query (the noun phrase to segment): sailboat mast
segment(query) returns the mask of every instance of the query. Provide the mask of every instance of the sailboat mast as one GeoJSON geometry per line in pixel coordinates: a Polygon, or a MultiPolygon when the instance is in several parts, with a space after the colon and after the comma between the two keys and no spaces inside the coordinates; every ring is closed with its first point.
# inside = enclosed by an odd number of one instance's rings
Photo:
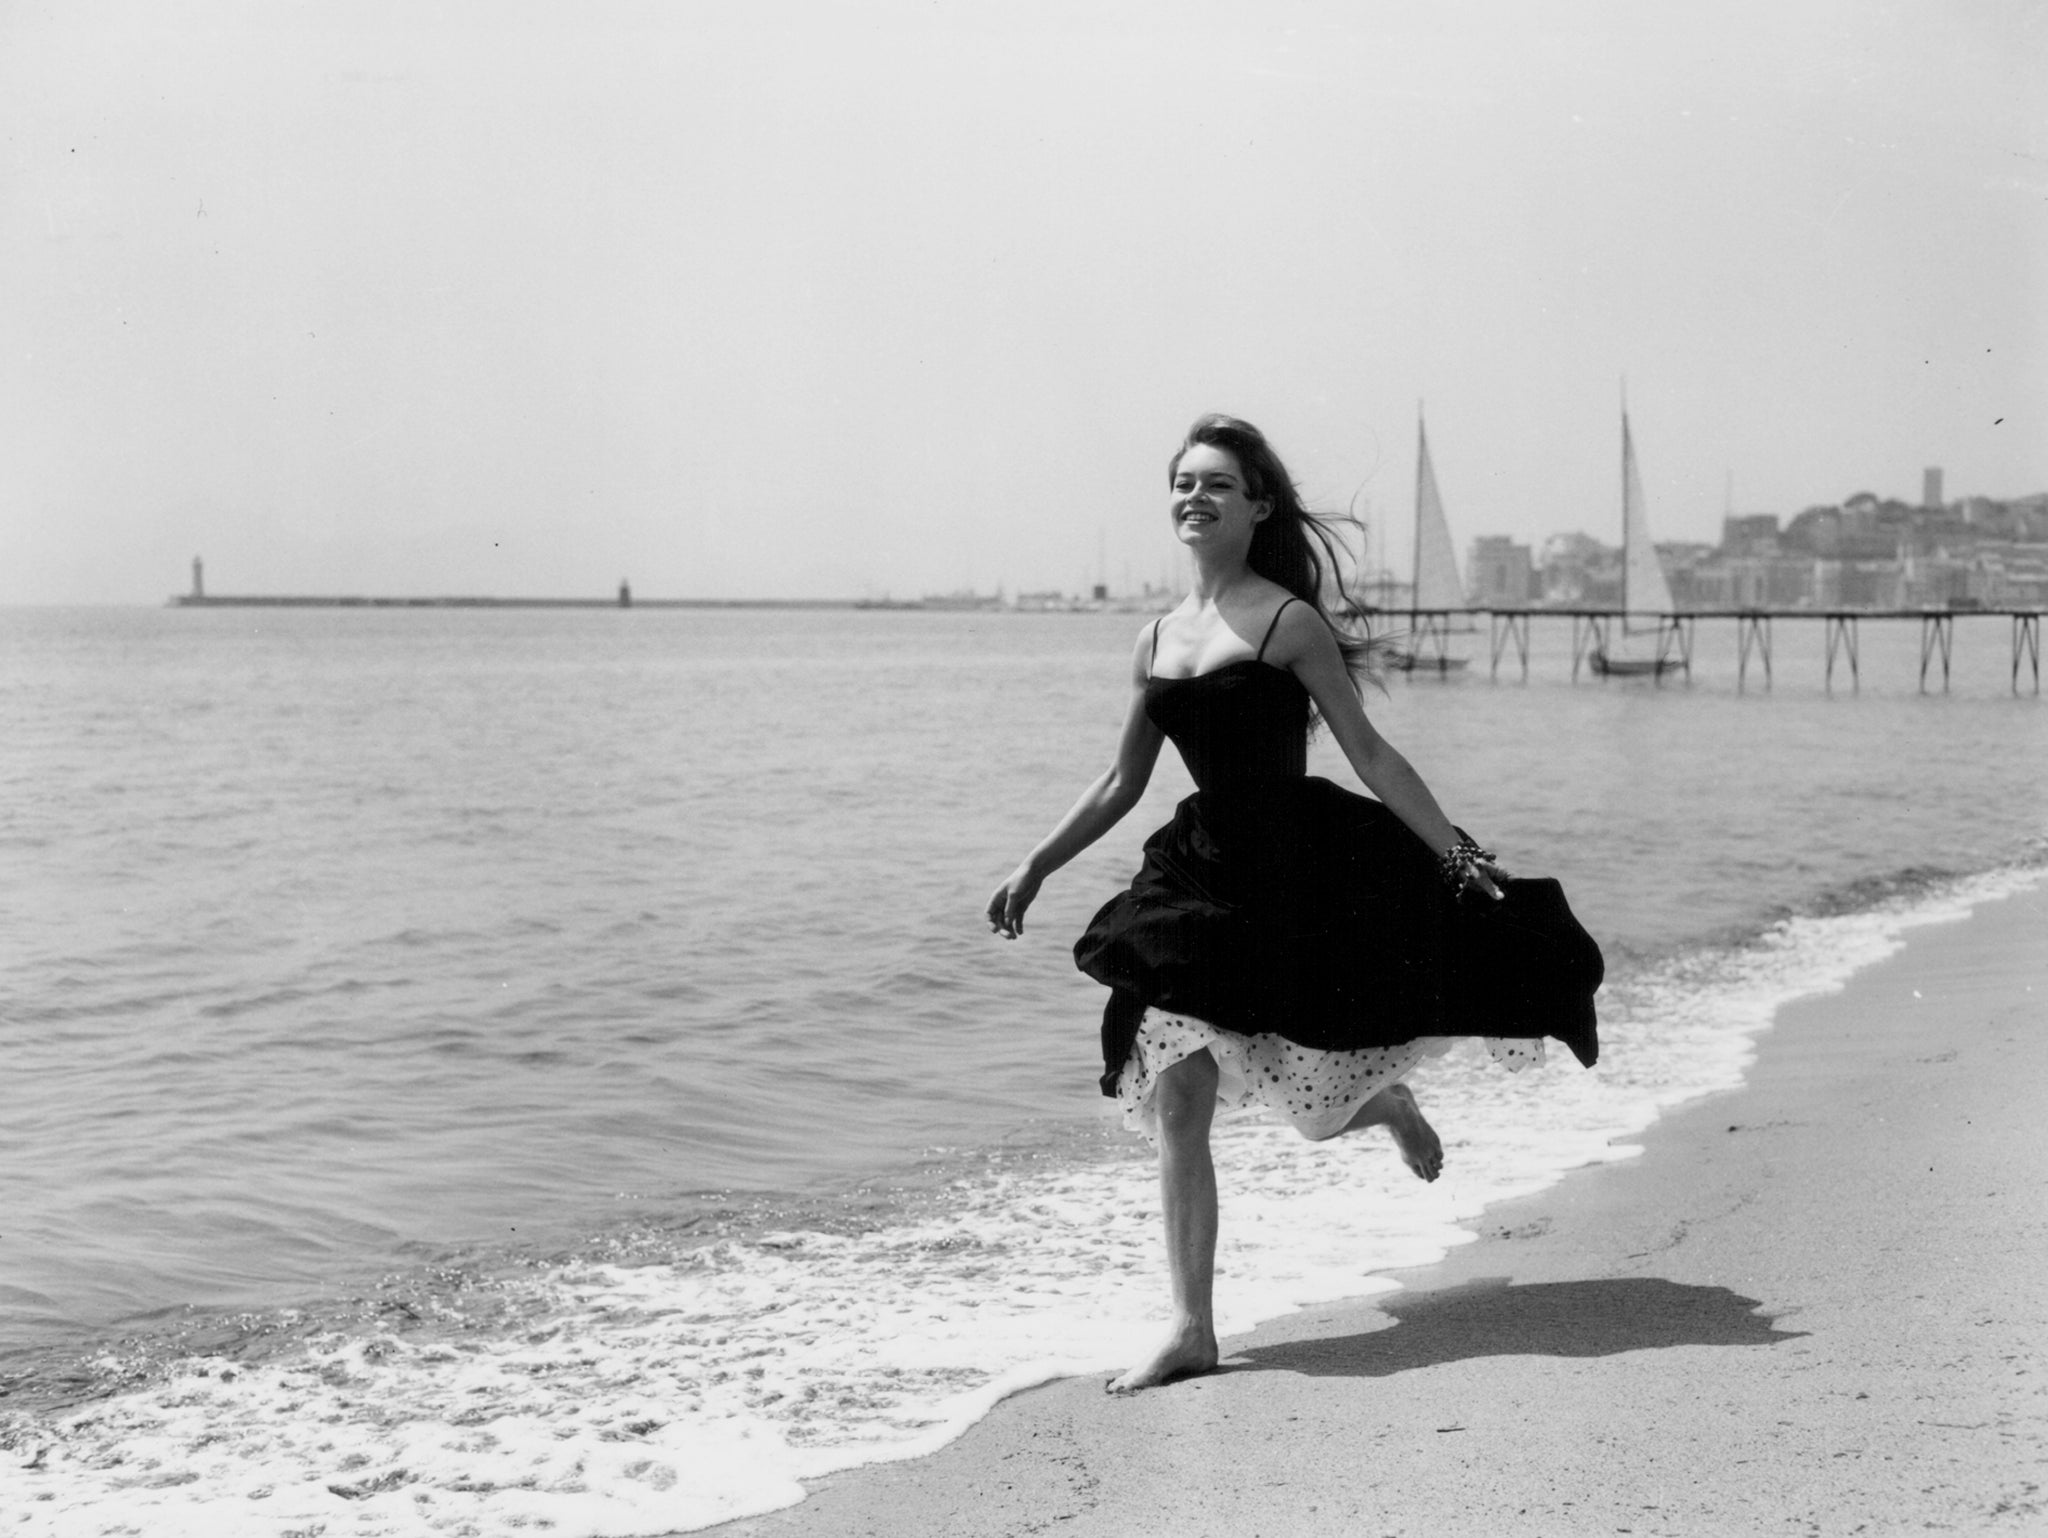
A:
{"type": "Polygon", "coordinates": [[[1669,614],[1675,607],[1650,530],[1645,495],[1633,446],[1630,422],[1624,403],[1622,418],[1622,474],[1623,514],[1622,610],[1625,622],[1629,613],[1669,614]]]}
{"type": "Polygon", "coordinates": [[[1413,552],[1411,566],[1411,610],[1420,607],[1422,601],[1424,545],[1425,489],[1430,471],[1422,401],[1418,399],[1418,447],[1416,463],[1416,481],[1413,552]]]}
{"type": "Polygon", "coordinates": [[[1622,447],[1621,480],[1623,525],[1621,607],[1625,622],[1629,612],[1632,523],[1630,496],[1630,482],[1633,469],[1633,457],[1624,381],[1621,407],[1622,447]]]}

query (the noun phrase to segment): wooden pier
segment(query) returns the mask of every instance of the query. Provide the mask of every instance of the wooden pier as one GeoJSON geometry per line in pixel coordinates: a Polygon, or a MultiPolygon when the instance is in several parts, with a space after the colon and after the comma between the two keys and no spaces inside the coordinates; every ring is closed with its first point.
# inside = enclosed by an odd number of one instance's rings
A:
{"type": "Polygon", "coordinates": [[[1733,620],[1736,626],[1738,691],[1745,690],[1752,663],[1760,668],[1765,689],[1772,685],[1774,627],[1780,623],[1820,623],[1823,633],[1825,687],[1832,693],[1838,665],[1846,672],[1851,690],[1860,688],[1860,628],[1867,623],[1915,623],[1920,626],[1919,689],[1926,693],[1937,661],[1941,691],[1949,689],[1956,623],[1960,619],[2010,622],[2010,689],[2020,695],[2024,670],[2032,695],[2040,695],[2042,611],[2030,609],[1720,609],[1625,615],[1615,610],[1575,608],[1474,608],[1369,610],[1376,619],[1408,622],[1408,645],[1416,653],[1416,672],[1447,672],[1456,664],[1448,652],[1455,619],[1466,620],[1474,634],[1479,616],[1486,617],[1491,677],[1498,677],[1503,658],[1512,654],[1525,681],[1529,673],[1530,623],[1533,618],[1569,618],[1572,624],[1572,677],[1575,683],[1595,657],[1606,657],[1611,640],[1625,634],[1641,636],[1653,651],[1640,670],[1660,683],[1668,673],[1691,678],[1696,624],[1702,620],[1733,620]]]}

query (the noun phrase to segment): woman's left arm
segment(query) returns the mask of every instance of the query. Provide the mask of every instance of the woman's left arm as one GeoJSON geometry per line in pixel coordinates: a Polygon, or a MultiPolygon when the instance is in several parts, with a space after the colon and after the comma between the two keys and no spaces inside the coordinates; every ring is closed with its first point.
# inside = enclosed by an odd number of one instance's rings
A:
{"type": "MultiPolygon", "coordinates": [[[[1340,748],[1365,786],[1439,857],[1459,844],[1460,836],[1417,771],[1369,722],[1332,631],[1310,606],[1296,603],[1283,617],[1268,651],[1276,663],[1288,667],[1307,690],[1340,748]]],[[[1505,874],[1489,863],[1474,862],[1468,869],[1470,882],[1497,899],[1501,895],[1494,878],[1505,874]]]]}

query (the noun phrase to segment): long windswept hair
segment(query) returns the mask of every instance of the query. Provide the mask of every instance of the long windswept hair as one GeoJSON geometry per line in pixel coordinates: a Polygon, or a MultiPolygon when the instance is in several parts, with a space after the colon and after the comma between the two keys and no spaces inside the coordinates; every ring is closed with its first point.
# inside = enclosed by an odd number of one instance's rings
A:
{"type": "Polygon", "coordinates": [[[1355,688],[1379,680],[1377,656],[1381,644],[1372,638],[1366,613],[1349,592],[1355,559],[1335,529],[1345,526],[1364,532],[1351,516],[1318,514],[1306,508],[1289,473],[1262,433],[1252,423],[1213,412],[1198,418],[1169,462],[1169,486],[1186,451],[1200,444],[1230,452],[1243,474],[1247,498],[1269,504],[1269,515],[1255,527],[1248,556],[1249,568],[1315,608],[1335,638],[1355,688]]]}

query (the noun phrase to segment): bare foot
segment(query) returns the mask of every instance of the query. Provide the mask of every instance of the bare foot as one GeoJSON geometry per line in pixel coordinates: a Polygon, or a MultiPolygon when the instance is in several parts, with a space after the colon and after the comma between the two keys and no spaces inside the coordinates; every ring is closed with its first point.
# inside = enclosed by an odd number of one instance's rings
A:
{"type": "Polygon", "coordinates": [[[1127,1394],[1214,1370],[1219,1360],[1219,1351],[1212,1327],[1189,1320],[1182,1320],[1175,1327],[1159,1350],[1147,1361],[1106,1384],[1106,1391],[1113,1394],[1127,1394]]]}
{"type": "Polygon", "coordinates": [[[1417,1176],[1427,1182],[1434,1182],[1441,1173],[1443,1165],[1443,1147],[1435,1130],[1423,1115],[1409,1087],[1404,1083],[1395,1083],[1382,1092],[1391,1102],[1386,1123],[1403,1160],[1417,1176]]]}

